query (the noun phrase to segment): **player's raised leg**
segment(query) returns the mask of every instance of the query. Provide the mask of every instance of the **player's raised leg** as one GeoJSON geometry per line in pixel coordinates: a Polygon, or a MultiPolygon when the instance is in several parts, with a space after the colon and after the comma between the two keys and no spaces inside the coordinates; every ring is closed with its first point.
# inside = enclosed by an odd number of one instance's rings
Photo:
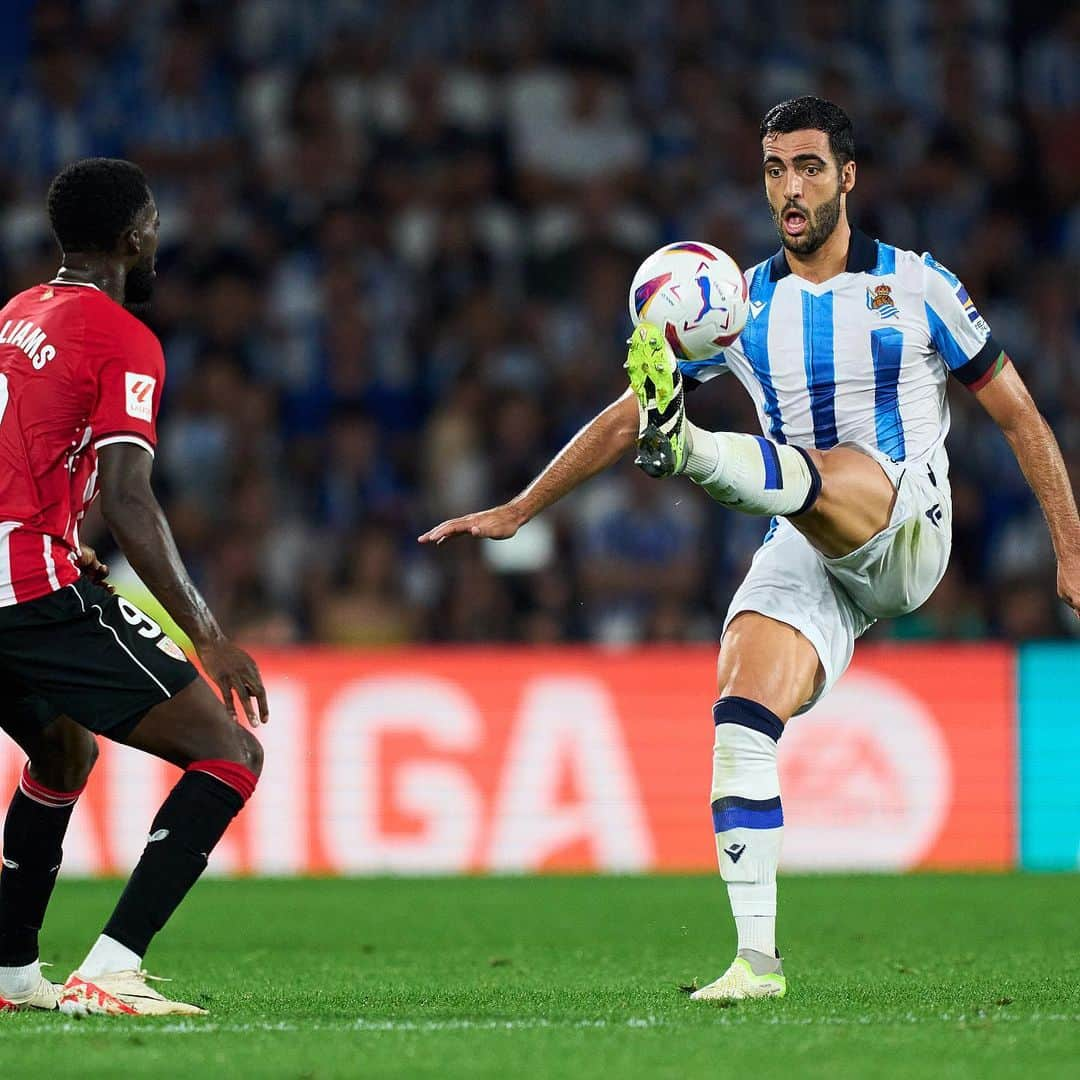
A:
{"type": "Polygon", "coordinates": [[[751,515],[787,517],[827,557],[840,557],[856,550],[888,525],[896,492],[888,476],[873,458],[849,446],[822,451],[776,443],[759,435],[706,431],[686,419],[682,378],[670,346],[659,327],[643,322],[637,326],[630,340],[626,365],[639,408],[639,437],[636,464],[654,478],[685,474],[720,504],[751,515]]]}
{"type": "Polygon", "coordinates": [[[793,627],[755,612],[743,612],[733,620],[723,638],[718,671],[719,697],[712,710],[715,728],[711,803],[720,871],[727,888],[738,939],[736,958],[720,978],[692,994],[693,1000],[728,1000],[785,995],[786,982],[776,944],[777,874],[783,830],[783,815],[777,766],[777,745],[785,723],[813,694],[822,675],[817,654],[810,642],[793,627]]]}
{"type": "Polygon", "coordinates": [[[639,405],[639,440],[635,463],[647,473],[656,478],[685,474],[703,487],[714,500],[747,513],[766,516],[803,514],[812,506],[820,493],[821,479],[815,462],[803,448],[775,444],[758,436],[736,433],[712,433],[696,427],[686,419],[682,377],[670,346],[659,328],[643,321],[630,337],[626,366],[631,386],[639,405]]]}
{"type": "Polygon", "coordinates": [[[8,809],[3,832],[3,865],[0,871],[0,1012],[27,1009],[56,1010],[58,1002],[57,988],[41,974],[38,937],[62,860],[62,846],[72,812],[98,755],[95,737],[66,717],[56,717],[44,699],[24,696],[13,704],[3,726],[29,757],[8,809]]]}
{"type": "Polygon", "coordinates": [[[147,845],[112,915],[79,969],[70,976],[61,995],[60,1010],[73,1014],[96,1013],[138,1015],[199,1014],[205,1011],[193,1005],[168,1000],[147,984],[141,965],[148,947],[206,868],[208,859],[226,829],[254,791],[262,765],[262,749],[257,739],[231,719],[205,682],[198,678],[179,694],[151,710],[122,742],[161,758],[185,770],[152,822],[147,845]]]}

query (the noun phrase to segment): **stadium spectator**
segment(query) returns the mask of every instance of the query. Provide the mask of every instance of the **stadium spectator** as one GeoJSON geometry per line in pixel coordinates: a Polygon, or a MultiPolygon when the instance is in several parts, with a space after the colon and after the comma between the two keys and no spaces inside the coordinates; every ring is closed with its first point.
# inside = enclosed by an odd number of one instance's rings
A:
{"type": "MultiPolygon", "coordinates": [[[[853,112],[861,152],[853,220],[893,242],[934,253],[960,275],[1027,378],[1076,469],[1080,456],[1080,216],[1077,187],[1080,16],[1072,4],[1055,16],[994,0],[940,6],[927,0],[856,11],[835,2],[794,14],[778,2],[686,3],[672,21],[644,2],[517,5],[257,0],[222,7],[195,0],[48,2],[16,26],[9,106],[0,122],[0,275],[9,293],[53,272],[42,186],[66,160],[95,153],[137,158],[162,196],[162,272],[149,320],[164,341],[169,368],[159,473],[165,502],[199,583],[232,628],[260,641],[669,639],[711,635],[761,530],[694,499],[645,490],[629,469],[604,476],[552,517],[551,533],[512,557],[467,545],[413,551],[412,538],[436,520],[508,497],[620,386],[626,286],[639,259],[665,240],[700,235],[749,265],[778,246],[760,199],[756,130],[762,107],[785,92],[823,91],[853,112]],[[627,587],[619,568],[652,560],[655,529],[681,545],[679,606],[627,587]]],[[[1074,631],[1052,599],[1036,600],[1051,565],[1034,504],[1004,447],[963,395],[952,395],[957,566],[921,619],[879,631],[902,636],[1048,635],[1074,631]]],[[[694,414],[720,428],[756,428],[742,389],[724,379],[695,394],[694,414]]],[[[91,517],[85,538],[111,557],[109,540],[91,517]]]]}

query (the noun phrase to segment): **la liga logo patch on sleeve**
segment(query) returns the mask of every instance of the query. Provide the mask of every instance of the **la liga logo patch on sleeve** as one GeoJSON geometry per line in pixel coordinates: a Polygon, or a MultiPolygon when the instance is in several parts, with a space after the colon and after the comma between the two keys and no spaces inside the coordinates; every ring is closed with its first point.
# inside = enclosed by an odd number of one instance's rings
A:
{"type": "Polygon", "coordinates": [[[156,385],[156,378],[132,372],[125,372],[125,398],[126,414],[134,418],[148,422],[152,421],[153,392],[156,385]]]}

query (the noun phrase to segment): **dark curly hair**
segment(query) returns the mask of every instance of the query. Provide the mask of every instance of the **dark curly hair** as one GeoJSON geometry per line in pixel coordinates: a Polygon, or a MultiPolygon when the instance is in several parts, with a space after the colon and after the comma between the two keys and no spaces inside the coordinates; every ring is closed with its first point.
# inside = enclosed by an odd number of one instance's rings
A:
{"type": "Polygon", "coordinates": [[[51,183],[47,198],[50,225],[63,252],[107,252],[112,250],[121,234],[132,226],[136,216],[147,205],[151,195],[145,175],[137,165],[123,159],[89,158],[74,162],[63,169],[51,183]]]}
{"type": "Polygon", "coordinates": [[[827,134],[831,151],[839,168],[855,158],[854,132],[851,120],[840,107],[824,99],[809,94],[782,102],[774,106],[767,112],[760,125],[760,139],[771,133],[788,133],[800,130],[818,130],[827,134]]]}

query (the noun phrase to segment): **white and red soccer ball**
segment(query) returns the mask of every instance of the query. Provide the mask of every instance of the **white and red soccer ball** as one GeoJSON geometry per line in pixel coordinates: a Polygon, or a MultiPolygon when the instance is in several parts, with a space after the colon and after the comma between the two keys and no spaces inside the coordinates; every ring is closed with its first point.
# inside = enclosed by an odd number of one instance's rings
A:
{"type": "Polygon", "coordinates": [[[701,242],[681,241],[666,245],[649,256],[635,272],[629,295],[629,311],[634,324],[647,321],[661,327],[676,357],[681,360],[703,360],[714,356],[740,336],[748,317],[748,291],[743,275],[735,261],[720,248],[701,242]]]}

